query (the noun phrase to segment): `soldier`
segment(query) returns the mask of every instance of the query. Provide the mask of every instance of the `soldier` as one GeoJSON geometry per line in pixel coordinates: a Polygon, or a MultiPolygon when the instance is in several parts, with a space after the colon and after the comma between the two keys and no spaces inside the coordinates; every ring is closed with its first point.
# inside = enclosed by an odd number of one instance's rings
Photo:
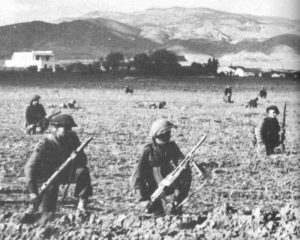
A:
{"type": "Polygon", "coordinates": [[[160,109],[164,108],[166,106],[166,102],[165,101],[161,101],[160,103],[159,101],[158,108],[160,109]]]}
{"type": "Polygon", "coordinates": [[[47,120],[42,120],[45,118],[46,114],[45,110],[42,104],[38,103],[41,97],[38,95],[34,95],[34,96],[31,100],[29,105],[26,109],[26,115],[25,113],[26,121],[26,126],[25,124],[26,129],[26,133],[30,134],[34,134],[38,132],[41,133],[47,129],[48,128],[48,124],[47,120]],[[35,126],[33,125],[36,124],[35,126]]]}
{"type": "Polygon", "coordinates": [[[65,108],[73,109],[77,108],[76,100],[71,100],[66,103],[62,104],[62,107],[65,108]]]}
{"type": "Polygon", "coordinates": [[[133,93],[134,92],[133,89],[132,89],[128,86],[126,86],[124,90],[126,94],[127,93],[128,94],[129,93],[133,93]]]}
{"type": "Polygon", "coordinates": [[[224,96],[223,98],[224,102],[228,103],[232,103],[231,96],[232,98],[232,89],[228,84],[225,88],[224,92],[224,96]]]}
{"type": "MultiPolygon", "coordinates": [[[[133,173],[131,179],[137,198],[138,202],[148,202],[152,193],[157,189],[158,183],[170,173],[178,164],[180,160],[184,159],[184,157],[176,143],[174,141],[170,141],[172,128],[178,128],[166,119],[159,119],[154,122],[151,128],[150,135],[153,141],[144,147],[143,151],[138,163],[135,168],[133,173]]],[[[172,187],[166,190],[166,195],[174,194],[173,199],[171,214],[182,214],[182,206],[178,207],[179,204],[187,197],[191,183],[191,171],[188,165],[172,187]]],[[[152,208],[147,212],[156,215],[164,215],[164,210],[161,199],[160,201],[155,202],[152,208]]]]}
{"type": "Polygon", "coordinates": [[[257,108],[258,104],[257,101],[258,103],[258,97],[257,97],[253,99],[252,99],[246,103],[245,107],[248,108],[257,108]]]}
{"type": "Polygon", "coordinates": [[[72,127],[77,126],[71,116],[66,114],[61,114],[52,119],[49,124],[55,127],[52,133],[46,136],[43,140],[39,142],[25,167],[25,177],[30,193],[30,198],[32,202],[39,203],[38,213],[39,212],[46,215],[53,215],[56,208],[56,204],[58,196],[59,186],[61,184],[66,184],[72,182],[76,182],[75,193],[75,197],[79,198],[77,210],[78,214],[86,214],[86,205],[89,197],[92,193],[91,179],[87,165],[87,158],[84,152],[80,152],[71,165],[64,170],[60,175],[58,181],[54,184],[41,196],[39,196],[38,189],[38,185],[46,181],[60,166],[80,144],[79,139],[75,132],[72,131],[72,127]]]}
{"type": "Polygon", "coordinates": [[[258,152],[261,152],[260,153],[265,151],[267,155],[275,154],[274,153],[274,149],[281,144],[284,140],[284,134],[281,133],[281,129],[278,121],[276,117],[279,113],[279,110],[277,106],[272,105],[272,106],[267,107],[266,111],[267,115],[258,126],[255,130],[255,133],[258,145],[258,152]]]}
{"type": "Polygon", "coordinates": [[[264,87],[260,90],[259,95],[261,98],[266,98],[267,96],[267,92],[265,88],[264,87]]]}

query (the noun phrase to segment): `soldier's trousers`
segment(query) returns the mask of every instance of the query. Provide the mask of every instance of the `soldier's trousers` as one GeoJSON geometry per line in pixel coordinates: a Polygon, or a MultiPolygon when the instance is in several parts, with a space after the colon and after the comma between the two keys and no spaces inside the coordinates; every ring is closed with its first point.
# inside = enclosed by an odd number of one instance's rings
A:
{"type": "Polygon", "coordinates": [[[269,155],[274,154],[274,149],[280,145],[282,143],[277,139],[271,139],[265,142],[266,154],[269,155]]]}
{"type": "MultiPolygon", "coordinates": [[[[74,173],[70,182],[76,184],[75,189],[74,196],[78,198],[87,199],[88,199],[88,197],[92,195],[92,188],[90,174],[88,168],[83,167],[81,168],[77,168],[74,172],[74,173]]],[[[50,186],[49,189],[45,192],[41,198],[41,203],[39,207],[39,211],[46,211],[50,212],[51,211],[55,211],[57,203],[58,196],[59,190],[59,185],[62,184],[68,184],[67,177],[63,176],[58,182],[50,186]]]]}

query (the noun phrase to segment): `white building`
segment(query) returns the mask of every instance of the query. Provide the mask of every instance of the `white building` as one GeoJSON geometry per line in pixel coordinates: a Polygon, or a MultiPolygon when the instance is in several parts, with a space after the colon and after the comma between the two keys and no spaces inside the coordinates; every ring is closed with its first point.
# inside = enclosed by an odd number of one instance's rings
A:
{"type": "Polygon", "coordinates": [[[55,70],[55,59],[53,51],[33,51],[29,52],[14,52],[11,60],[6,60],[4,64],[5,67],[20,68],[27,68],[31,66],[36,66],[38,71],[41,71],[41,69],[47,69],[52,68],[54,72],[55,70]]]}
{"type": "Polygon", "coordinates": [[[222,67],[218,67],[217,72],[219,74],[223,73],[224,75],[229,76],[233,76],[235,72],[235,70],[229,67],[225,66],[220,66],[222,67]]]}
{"type": "Polygon", "coordinates": [[[262,77],[262,70],[258,68],[247,68],[240,66],[231,66],[227,67],[219,67],[217,71],[218,73],[222,73],[226,75],[226,76],[230,76],[247,77],[262,77]]]}

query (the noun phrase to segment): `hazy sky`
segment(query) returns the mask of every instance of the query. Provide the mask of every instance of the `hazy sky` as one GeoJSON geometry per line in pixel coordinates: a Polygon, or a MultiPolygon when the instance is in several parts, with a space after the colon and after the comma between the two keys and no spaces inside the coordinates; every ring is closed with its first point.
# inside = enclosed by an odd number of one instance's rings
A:
{"type": "Polygon", "coordinates": [[[300,18],[299,14],[300,0],[1,0],[0,15],[0,25],[4,25],[13,23],[37,20],[48,21],[64,17],[77,17],[89,12],[98,10],[103,11],[115,11],[126,12],[141,11],[150,8],[166,8],[176,6],[192,8],[190,7],[206,7],[229,12],[268,16],[276,16],[294,19],[300,18]]]}

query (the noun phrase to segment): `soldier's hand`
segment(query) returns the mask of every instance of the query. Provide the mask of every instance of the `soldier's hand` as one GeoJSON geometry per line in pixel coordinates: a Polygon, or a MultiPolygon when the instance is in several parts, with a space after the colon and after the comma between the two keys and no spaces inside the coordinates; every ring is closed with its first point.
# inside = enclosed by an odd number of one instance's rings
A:
{"type": "Polygon", "coordinates": [[[36,193],[30,193],[29,198],[30,196],[30,201],[34,203],[35,204],[39,202],[39,195],[36,193]]]}
{"type": "Polygon", "coordinates": [[[149,200],[147,200],[139,202],[139,208],[144,209],[149,205],[149,200]]]}
{"type": "Polygon", "coordinates": [[[266,154],[266,149],[264,144],[258,144],[257,147],[257,154],[262,155],[266,154]]]}

